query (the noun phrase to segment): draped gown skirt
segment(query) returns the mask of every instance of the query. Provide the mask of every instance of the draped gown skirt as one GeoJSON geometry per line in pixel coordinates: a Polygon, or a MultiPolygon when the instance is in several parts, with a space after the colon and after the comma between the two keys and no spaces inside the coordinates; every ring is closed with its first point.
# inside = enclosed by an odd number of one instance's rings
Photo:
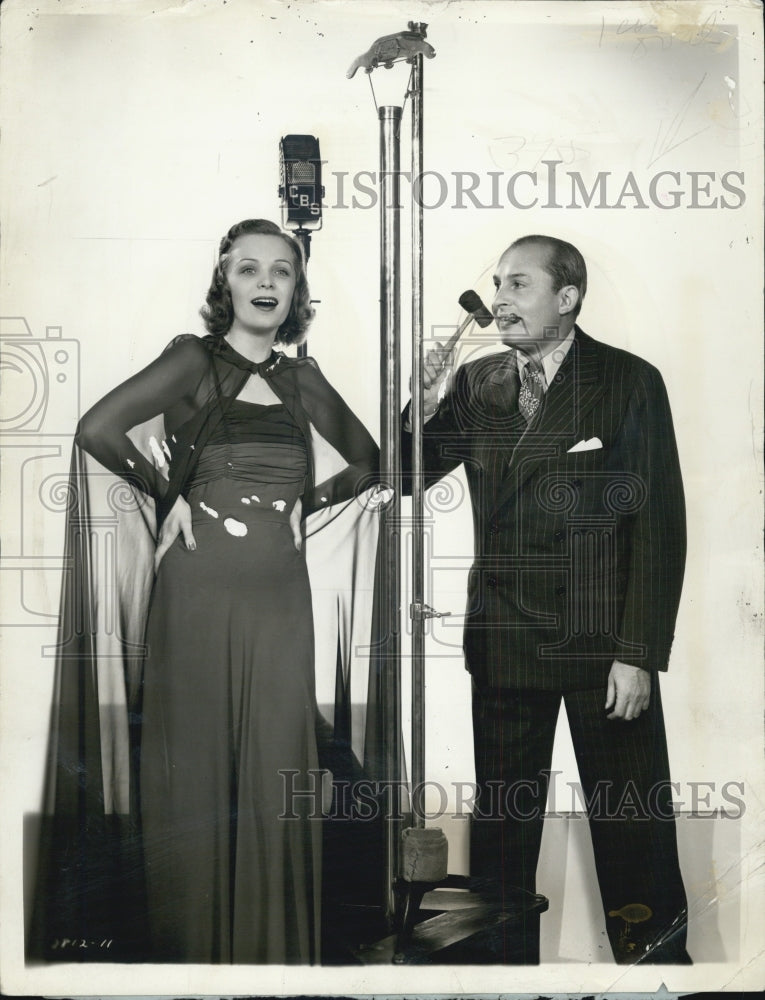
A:
{"type": "Polygon", "coordinates": [[[196,551],[189,551],[180,535],[164,557],[157,575],[147,630],[148,657],[145,664],[139,789],[146,865],[150,931],[155,959],[186,962],[289,963],[318,961],[321,837],[311,596],[304,556],[296,550],[288,520],[295,501],[302,491],[306,460],[304,440],[283,407],[233,402],[226,439],[207,445],[186,495],[192,509],[196,551]]]}

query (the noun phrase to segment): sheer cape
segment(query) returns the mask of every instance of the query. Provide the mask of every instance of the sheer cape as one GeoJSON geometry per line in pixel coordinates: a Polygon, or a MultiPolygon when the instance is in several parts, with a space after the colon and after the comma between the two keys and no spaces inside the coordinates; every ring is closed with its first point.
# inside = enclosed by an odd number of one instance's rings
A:
{"type": "Polygon", "coordinates": [[[317,734],[324,766],[358,774],[374,775],[381,757],[377,705],[380,666],[369,653],[375,644],[374,600],[378,526],[376,494],[378,451],[372,438],[309,358],[291,359],[277,352],[260,365],[248,361],[220,338],[185,336],[175,339],[156,361],[105,396],[81,419],[72,453],[54,695],[37,888],[29,955],[48,959],[113,961],[144,958],[139,789],[137,784],[144,630],[153,581],[153,559],[157,530],[189,480],[205,443],[252,373],[260,374],[289,411],[306,438],[309,466],[302,501],[316,633],[317,734]]]}

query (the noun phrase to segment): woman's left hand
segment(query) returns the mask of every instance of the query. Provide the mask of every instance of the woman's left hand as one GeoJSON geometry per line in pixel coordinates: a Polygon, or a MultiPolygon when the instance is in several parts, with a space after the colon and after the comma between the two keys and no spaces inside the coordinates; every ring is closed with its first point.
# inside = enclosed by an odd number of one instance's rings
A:
{"type": "Polygon", "coordinates": [[[298,497],[289,518],[289,524],[292,531],[294,543],[296,549],[299,553],[302,548],[302,528],[301,524],[302,512],[302,499],[298,497]]]}
{"type": "Polygon", "coordinates": [[[154,573],[158,572],[161,561],[176,539],[179,534],[181,534],[188,550],[193,552],[196,548],[196,543],[193,535],[191,509],[184,497],[179,495],[161,527],[154,557],[154,573]]]}

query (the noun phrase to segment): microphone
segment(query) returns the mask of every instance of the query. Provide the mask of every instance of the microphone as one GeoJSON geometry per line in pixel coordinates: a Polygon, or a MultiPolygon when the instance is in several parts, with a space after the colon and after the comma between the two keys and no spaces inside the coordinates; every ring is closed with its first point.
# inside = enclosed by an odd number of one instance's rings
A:
{"type": "Polygon", "coordinates": [[[322,225],[322,200],[325,192],[322,183],[322,163],[318,139],[312,135],[291,134],[282,137],[279,144],[280,160],[280,184],[278,192],[282,200],[283,224],[284,229],[302,231],[320,229],[322,225]]]}
{"type": "Polygon", "coordinates": [[[449,354],[455,347],[457,342],[471,321],[475,321],[482,329],[488,326],[494,321],[494,316],[486,307],[476,292],[468,289],[459,296],[459,305],[469,313],[449,339],[446,345],[446,350],[449,354]]]}

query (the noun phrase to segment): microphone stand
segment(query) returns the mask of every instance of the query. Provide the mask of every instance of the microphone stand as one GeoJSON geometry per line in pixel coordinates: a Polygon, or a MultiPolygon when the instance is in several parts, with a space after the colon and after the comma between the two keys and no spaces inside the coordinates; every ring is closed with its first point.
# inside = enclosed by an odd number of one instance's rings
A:
{"type": "MultiPolygon", "coordinates": [[[[378,589],[382,640],[378,653],[382,666],[383,796],[383,839],[382,910],[384,924],[398,933],[354,950],[355,957],[365,963],[426,961],[438,952],[448,961],[471,961],[469,939],[511,917],[516,923],[536,919],[547,906],[546,898],[534,895],[511,913],[498,915],[495,905],[475,900],[466,877],[447,874],[447,839],[439,827],[425,827],[424,806],[425,757],[425,704],[424,645],[426,621],[442,615],[424,602],[425,535],[424,531],[423,390],[423,208],[421,199],[413,198],[411,209],[412,251],[412,600],[408,611],[412,624],[412,825],[404,828],[400,807],[402,780],[401,753],[401,574],[400,333],[400,207],[399,203],[400,131],[403,106],[378,107],[380,125],[381,383],[381,482],[393,489],[393,498],[381,512],[378,589]],[[419,936],[412,933],[424,893],[435,888],[459,890],[459,901],[452,900],[459,912],[447,911],[423,922],[419,936]],[[455,951],[464,940],[467,951],[455,951]]],[[[407,96],[411,97],[411,174],[413,187],[423,171],[423,57],[432,58],[436,53],[425,40],[427,24],[410,22],[406,31],[380,38],[354,62],[346,75],[350,78],[362,66],[368,74],[381,65],[388,68],[400,60],[413,66],[407,96]]],[[[451,347],[471,319],[467,319],[449,342],[451,347]]]]}
{"type": "MultiPolygon", "coordinates": [[[[401,718],[401,546],[400,363],[400,129],[403,107],[384,106],[377,108],[380,124],[381,328],[381,469],[383,485],[393,487],[394,497],[381,513],[380,585],[383,679],[382,685],[384,814],[383,851],[383,916],[388,926],[404,931],[413,908],[416,912],[425,885],[439,881],[447,872],[447,840],[439,828],[425,830],[423,793],[425,774],[424,648],[425,622],[437,614],[424,603],[424,544],[423,525],[424,487],[422,442],[423,414],[423,211],[421,199],[411,200],[412,253],[412,410],[413,428],[412,601],[408,610],[412,625],[412,827],[403,830],[400,808],[402,727],[401,718]]],[[[350,67],[349,78],[362,66],[369,74],[380,65],[390,68],[394,62],[405,61],[412,66],[410,83],[412,180],[423,175],[423,55],[431,59],[436,53],[425,40],[427,24],[409,22],[407,31],[379,39],[350,67]]]]}
{"type": "MultiPolygon", "coordinates": [[[[424,643],[425,623],[430,611],[424,604],[424,534],[423,385],[423,254],[424,246],[422,197],[411,199],[412,267],[412,404],[411,408],[413,441],[412,462],[412,600],[409,611],[412,624],[412,704],[411,709],[413,814],[415,828],[424,828],[424,805],[423,784],[425,777],[425,710],[424,643]]],[[[414,59],[411,82],[411,180],[422,177],[423,163],[423,93],[422,82],[423,58],[420,52],[414,59]]]]}
{"type": "Polygon", "coordinates": [[[380,286],[381,389],[380,454],[382,485],[391,488],[392,498],[381,512],[379,564],[380,619],[382,647],[379,651],[382,664],[383,792],[383,846],[382,898],[383,916],[389,927],[394,923],[396,906],[394,887],[399,868],[401,761],[401,641],[400,618],[401,592],[401,466],[399,421],[400,403],[400,127],[402,107],[382,105],[378,112],[380,124],[380,149],[381,263],[380,286]]]}
{"type": "MultiPolygon", "coordinates": [[[[306,270],[310,256],[311,244],[311,231],[301,226],[291,234],[299,240],[303,249],[304,257],[304,262],[306,270]]],[[[297,346],[297,358],[303,358],[307,356],[307,343],[305,340],[297,346]]]]}

